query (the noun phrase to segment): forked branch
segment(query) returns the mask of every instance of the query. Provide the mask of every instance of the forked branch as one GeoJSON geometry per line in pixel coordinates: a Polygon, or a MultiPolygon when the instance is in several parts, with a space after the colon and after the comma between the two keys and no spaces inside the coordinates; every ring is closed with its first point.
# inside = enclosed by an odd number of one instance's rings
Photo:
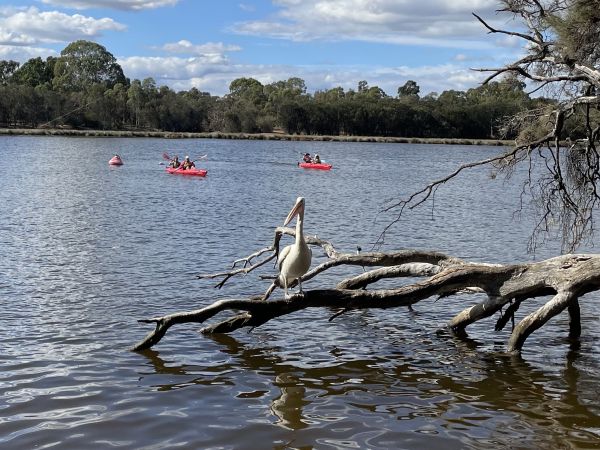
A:
{"type": "MultiPolygon", "coordinates": [[[[149,348],[157,344],[173,325],[188,323],[204,323],[223,312],[233,312],[233,316],[204,327],[202,333],[228,333],[242,328],[257,327],[275,318],[309,308],[332,308],[337,311],[330,320],[348,311],[371,308],[380,309],[406,307],[429,298],[446,299],[459,293],[469,292],[485,295],[484,301],[467,308],[452,319],[447,326],[461,334],[469,324],[492,315],[511,302],[509,308],[495,326],[498,330],[518,311],[512,302],[516,298],[519,304],[526,300],[547,295],[555,296],[534,314],[526,317],[516,326],[509,340],[508,351],[520,351],[527,336],[553,316],[568,308],[575,330],[579,320],[578,307],[573,306],[582,294],[600,288],[600,255],[566,255],[540,262],[514,265],[471,263],[438,252],[411,250],[389,253],[371,252],[357,255],[337,252],[332,244],[315,236],[306,236],[307,241],[327,251],[328,260],[308,273],[304,281],[308,281],[329,268],[343,266],[362,266],[374,269],[339,281],[334,288],[309,290],[287,299],[283,298],[267,301],[260,295],[239,299],[222,299],[193,311],[179,312],[140,320],[139,323],[154,323],[156,328],[132,348],[137,351],[149,348]],[[389,289],[366,289],[382,279],[396,279],[405,277],[419,277],[423,280],[389,289]]],[[[203,276],[208,279],[224,275],[227,279],[246,272],[235,271],[203,276]]],[[[281,234],[291,234],[289,229],[277,228],[274,247],[277,247],[281,234]]],[[[247,269],[255,270],[263,265],[254,264],[247,269]]],[[[263,254],[262,250],[252,255],[263,254]]]]}

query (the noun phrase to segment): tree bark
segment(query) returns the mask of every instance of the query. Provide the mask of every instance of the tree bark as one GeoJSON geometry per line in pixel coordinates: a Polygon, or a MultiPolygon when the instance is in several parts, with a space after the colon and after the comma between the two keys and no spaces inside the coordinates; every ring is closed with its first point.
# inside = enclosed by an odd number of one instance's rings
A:
{"type": "MultiPolygon", "coordinates": [[[[443,298],[461,293],[485,295],[485,300],[465,309],[449,321],[448,326],[457,333],[464,333],[467,326],[494,314],[510,303],[506,311],[496,323],[496,330],[502,330],[508,321],[513,319],[521,303],[535,297],[553,295],[552,299],[520,321],[512,332],[506,349],[510,352],[520,352],[527,337],[563,310],[568,309],[570,316],[570,336],[577,339],[581,332],[578,297],[600,288],[600,254],[563,255],[543,261],[508,265],[472,263],[434,251],[406,250],[391,253],[371,252],[355,254],[337,252],[332,244],[315,236],[305,236],[308,243],[322,248],[328,257],[327,261],[315,267],[304,276],[302,282],[306,283],[328,269],[346,265],[373,268],[362,274],[341,280],[335,288],[308,290],[287,299],[283,298],[265,301],[278,287],[275,279],[264,294],[242,299],[221,299],[202,308],[186,312],[178,312],[138,321],[142,323],[154,323],[156,328],[132,348],[137,351],[147,349],[157,344],[173,325],[188,323],[203,323],[224,311],[233,311],[234,316],[203,328],[203,334],[229,333],[244,327],[257,327],[273,319],[308,308],[332,308],[336,311],[329,320],[355,309],[408,307],[428,298],[443,298]],[[394,289],[367,289],[379,280],[402,277],[418,277],[423,279],[394,289]]],[[[275,258],[278,253],[279,241],[283,235],[294,236],[295,231],[288,228],[276,228],[274,244],[238,261],[230,271],[198,276],[202,279],[223,278],[216,286],[222,288],[229,278],[256,270],[275,258]],[[234,267],[244,261],[243,270],[234,267]]]]}

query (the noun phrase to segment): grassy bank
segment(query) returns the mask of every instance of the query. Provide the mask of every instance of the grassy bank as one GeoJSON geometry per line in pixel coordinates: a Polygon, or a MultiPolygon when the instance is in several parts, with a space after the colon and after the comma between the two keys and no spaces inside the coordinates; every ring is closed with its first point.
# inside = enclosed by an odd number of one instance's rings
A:
{"type": "Polygon", "coordinates": [[[214,132],[196,133],[153,131],[119,131],[97,130],[51,129],[22,129],[0,128],[0,135],[64,136],[83,137],[146,137],[170,139],[185,139],[189,138],[202,139],[234,139],[267,140],[312,141],[359,142],[430,144],[477,145],[511,145],[513,141],[486,139],[431,138],[380,137],[376,136],[340,136],[318,135],[295,135],[276,133],[234,133],[214,132]]]}

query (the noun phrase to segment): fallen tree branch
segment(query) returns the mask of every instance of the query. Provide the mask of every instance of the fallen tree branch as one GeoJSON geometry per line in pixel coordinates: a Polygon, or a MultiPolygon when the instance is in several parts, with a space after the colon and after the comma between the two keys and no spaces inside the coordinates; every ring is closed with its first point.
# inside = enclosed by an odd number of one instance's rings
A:
{"type": "MultiPolygon", "coordinates": [[[[448,326],[457,333],[463,332],[468,325],[492,315],[514,299],[507,311],[496,324],[496,329],[502,329],[508,320],[512,319],[521,303],[532,298],[550,295],[555,296],[537,311],[521,320],[514,329],[508,343],[508,350],[518,352],[529,335],[556,314],[567,308],[571,316],[570,335],[575,336],[580,332],[578,298],[585,293],[600,288],[600,255],[564,255],[544,261],[511,265],[472,263],[433,251],[407,250],[391,253],[363,253],[358,255],[337,252],[332,244],[315,236],[306,236],[307,242],[322,247],[329,256],[328,260],[307,273],[303,281],[313,278],[329,268],[340,266],[360,266],[377,268],[343,280],[335,288],[309,290],[286,299],[265,300],[265,295],[241,299],[222,299],[199,309],[139,320],[140,323],[154,323],[156,328],[132,348],[137,351],[147,349],[157,344],[172,326],[187,323],[204,323],[220,313],[231,311],[234,315],[202,329],[205,334],[232,332],[242,328],[257,327],[273,319],[308,308],[332,308],[338,311],[330,317],[330,321],[351,310],[374,308],[379,309],[407,307],[429,298],[445,298],[463,292],[483,293],[485,300],[464,310],[449,321],[448,326]],[[381,280],[401,277],[418,277],[424,279],[397,288],[366,290],[369,286],[381,280]]],[[[277,228],[274,248],[267,250],[276,253],[281,234],[291,234],[289,230],[277,228]]],[[[245,272],[237,270],[202,277],[208,279],[223,275],[226,279],[245,272]]],[[[246,268],[256,270],[263,265],[257,263],[246,268]]],[[[269,295],[276,287],[273,282],[268,291],[269,295]]],[[[254,254],[265,254],[262,250],[254,254]]]]}

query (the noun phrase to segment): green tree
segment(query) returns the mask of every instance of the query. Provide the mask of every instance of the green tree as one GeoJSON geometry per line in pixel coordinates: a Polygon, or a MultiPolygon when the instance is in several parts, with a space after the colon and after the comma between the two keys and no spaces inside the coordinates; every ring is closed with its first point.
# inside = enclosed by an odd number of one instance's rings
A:
{"type": "Polygon", "coordinates": [[[143,106],[145,102],[142,88],[141,81],[137,79],[132,81],[130,86],[127,91],[127,106],[133,119],[133,125],[136,129],[140,127],[143,106]]]}
{"type": "Polygon", "coordinates": [[[364,92],[368,97],[369,97],[373,99],[382,99],[387,97],[387,95],[384,90],[378,87],[379,86],[374,86],[369,88],[364,92]]]}
{"type": "Polygon", "coordinates": [[[261,106],[265,104],[266,98],[263,91],[263,85],[258,80],[251,78],[238,78],[231,82],[229,88],[231,97],[237,100],[243,100],[251,103],[257,106],[261,106]]]}
{"type": "Polygon", "coordinates": [[[11,60],[0,60],[0,86],[8,83],[16,70],[18,69],[19,63],[15,61],[11,60]]]}
{"type": "Polygon", "coordinates": [[[265,86],[264,90],[267,100],[265,107],[266,114],[275,117],[276,124],[282,128],[292,130],[291,132],[301,132],[297,130],[302,130],[306,131],[307,123],[304,118],[306,113],[305,106],[310,101],[309,97],[306,93],[306,85],[303,79],[296,77],[292,77],[284,81],[278,81],[265,86]],[[297,117],[300,120],[302,120],[302,124],[293,124],[293,117],[297,117]]]}
{"type": "Polygon", "coordinates": [[[397,92],[398,94],[398,98],[405,99],[418,99],[419,97],[420,88],[416,82],[412,80],[408,80],[404,85],[399,87],[397,92]]]}
{"type": "Polygon", "coordinates": [[[314,97],[315,101],[319,102],[330,103],[335,103],[339,101],[345,97],[345,93],[343,87],[338,87],[323,91],[319,91],[315,92],[314,97]]]}
{"type": "Polygon", "coordinates": [[[56,58],[49,57],[46,61],[43,61],[41,57],[37,57],[29,60],[19,67],[14,73],[12,79],[14,83],[32,86],[38,86],[47,83],[51,84],[53,76],[53,65],[56,59],[56,58]]]}
{"type": "Polygon", "coordinates": [[[61,51],[61,55],[54,66],[54,86],[61,90],[68,91],[80,91],[89,89],[95,84],[101,84],[108,90],[118,83],[127,84],[127,81],[120,66],[116,61],[115,57],[101,45],[90,41],[80,40],[70,44],[61,51]]]}

